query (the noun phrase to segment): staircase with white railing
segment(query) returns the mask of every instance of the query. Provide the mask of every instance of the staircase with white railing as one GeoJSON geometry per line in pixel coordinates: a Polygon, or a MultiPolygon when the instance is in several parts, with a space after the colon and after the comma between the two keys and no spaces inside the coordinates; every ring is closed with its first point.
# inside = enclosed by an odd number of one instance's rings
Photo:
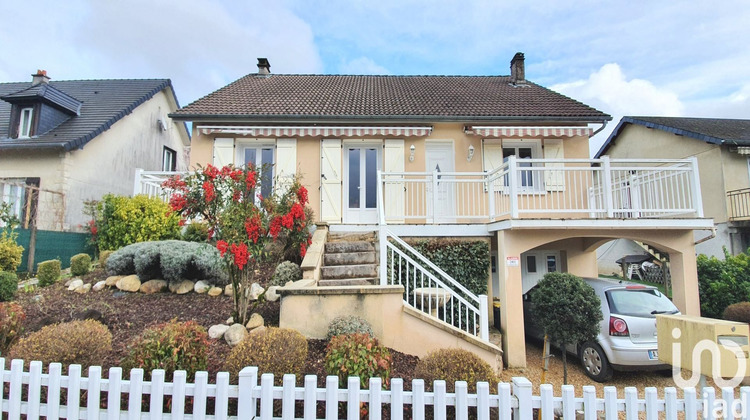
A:
{"type": "Polygon", "coordinates": [[[487,296],[474,294],[387,228],[383,203],[383,190],[382,173],[378,171],[379,238],[380,267],[379,269],[380,285],[396,285],[404,287],[404,304],[428,314],[434,319],[458,329],[471,336],[477,337],[483,341],[489,342],[489,309],[487,296]]]}

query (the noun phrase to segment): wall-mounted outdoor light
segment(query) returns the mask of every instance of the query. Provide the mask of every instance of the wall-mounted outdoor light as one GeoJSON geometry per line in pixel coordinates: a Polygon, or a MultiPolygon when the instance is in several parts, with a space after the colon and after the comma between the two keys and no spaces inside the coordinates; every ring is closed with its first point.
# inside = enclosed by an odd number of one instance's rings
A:
{"type": "Polygon", "coordinates": [[[415,146],[412,144],[410,147],[410,152],[409,161],[412,162],[414,161],[415,157],[415,146]]]}
{"type": "Polygon", "coordinates": [[[473,158],[475,150],[473,145],[470,145],[468,149],[467,161],[469,161],[470,162],[473,158]]]}

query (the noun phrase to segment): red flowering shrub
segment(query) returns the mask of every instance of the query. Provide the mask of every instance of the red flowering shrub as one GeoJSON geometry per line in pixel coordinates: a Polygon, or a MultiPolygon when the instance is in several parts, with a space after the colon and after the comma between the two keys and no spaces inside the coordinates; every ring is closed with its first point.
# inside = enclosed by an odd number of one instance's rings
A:
{"type": "Polygon", "coordinates": [[[255,272],[261,264],[269,263],[275,265],[280,257],[279,252],[271,252],[269,245],[275,242],[281,244],[285,255],[293,253],[296,259],[301,259],[305,254],[310,239],[307,224],[310,217],[305,208],[308,198],[307,190],[295,179],[289,184],[277,185],[274,192],[266,197],[261,196],[260,174],[255,167],[239,168],[229,165],[219,169],[210,164],[185,178],[175,177],[165,182],[162,186],[172,189],[171,210],[186,219],[199,218],[208,225],[209,241],[216,241],[216,246],[225,262],[234,286],[236,320],[245,323],[247,315],[247,297],[243,290],[250,287],[254,279],[255,272]]]}

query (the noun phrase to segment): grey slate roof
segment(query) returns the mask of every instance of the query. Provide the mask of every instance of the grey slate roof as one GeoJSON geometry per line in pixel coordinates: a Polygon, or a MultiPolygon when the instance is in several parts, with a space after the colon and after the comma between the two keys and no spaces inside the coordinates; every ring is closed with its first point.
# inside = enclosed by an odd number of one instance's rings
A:
{"type": "MultiPolygon", "coordinates": [[[[165,88],[171,87],[171,81],[167,79],[125,79],[121,80],[92,80],[50,81],[49,85],[59,91],[82,102],[79,115],[73,117],[47,133],[24,139],[8,139],[11,106],[8,102],[0,101],[0,151],[14,149],[55,149],[68,151],[83,147],[88,142],[130,113],[137,107],[165,88]]],[[[0,97],[23,91],[31,87],[31,82],[21,82],[17,83],[0,83],[0,97]]]]}
{"type": "Polygon", "coordinates": [[[596,158],[603,156],[627,124],[635,124],[672,133],[689,138],[693,138],[713,144],[732,146],[750,146],[750,120],[705,118],[671,117],[655,117],[625,116],[621,120],[597,153],[596,158]]]}
{"type": "Polygon", "coordinates": [[[521,85],[513,85],[509,76],[383,76],[250,74],[169,115],[180,120],[219,119],[245,121],[281,121],[292,122],[309,121],[378,120],[427,121],[488,121],[529,120],[595,122],[610,120],[610,116],[584,104],[531,82],[521,85]]]}

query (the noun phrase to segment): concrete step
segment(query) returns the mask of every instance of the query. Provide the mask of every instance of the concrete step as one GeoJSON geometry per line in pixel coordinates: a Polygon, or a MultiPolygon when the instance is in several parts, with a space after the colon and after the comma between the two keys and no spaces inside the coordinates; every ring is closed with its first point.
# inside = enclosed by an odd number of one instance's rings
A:
{"type": "Polygon", "coordinates": [[[350,279],[322,279],[318,281],[318,286],[342,286],[365,285],[375,285],[379,281],[375,278],[352,278],[350,279]]]}
{"type": "Polygon", "coordinates": [[[374,264],[376,261],[376,256],[375,252],[351,252],[347,253],[342,253],[324,254],[324,265],[327,266],[354,265],[365,264],[374,264]]]}
{"type": "Polygon", "coordinates": [[[358,265],[325,266],[321,268],[321,280],[339,279],[364,278],[377,277],[377,265],[373,264],[362,264],[358,265]]]}
{"type": "Polygon", "coordinates": [[[343,253],[375,252],[375,248],[373,243],[365,241],[350,241],[346,242],[327,242],[325,245],[325,250],[326,254],[343,253]]]}
{"type": "Polygon", "coordinates": [[[350,232],[348,233],[329,233],[328,242],[356,242],[360,241],[373,242],[377,240],[377,236],[375,232],[350,232]]]}

